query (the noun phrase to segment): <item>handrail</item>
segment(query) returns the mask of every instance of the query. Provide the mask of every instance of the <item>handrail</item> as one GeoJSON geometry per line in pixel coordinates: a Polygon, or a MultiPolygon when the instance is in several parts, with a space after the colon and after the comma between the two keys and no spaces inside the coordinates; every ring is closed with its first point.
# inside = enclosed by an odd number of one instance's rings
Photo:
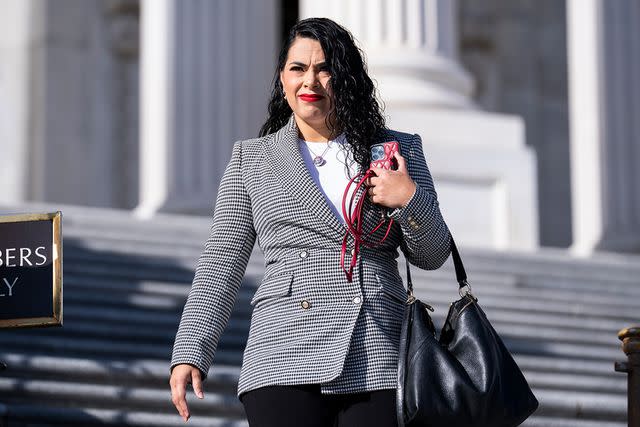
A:
{"type": "Polygon", "coordinates": [[[622,341],[622,349],[627,356],[628,361],[615,361],[614,369],[619,372],[626,372],[628,375],[628,427],[640,427],[640,326],[634,326],[620,330],[617,337],[622,341]]]}

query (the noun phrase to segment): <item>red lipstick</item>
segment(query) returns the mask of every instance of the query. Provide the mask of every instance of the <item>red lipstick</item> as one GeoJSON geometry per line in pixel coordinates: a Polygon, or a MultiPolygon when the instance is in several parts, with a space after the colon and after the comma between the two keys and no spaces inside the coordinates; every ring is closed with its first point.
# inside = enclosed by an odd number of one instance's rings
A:
{"type": "Polygon", "coordinates": [[[303,95],[299,95],[299,98],[306,102],[315,102],[321,100],[323,97],[321,95],[311,94],[301,94],[303,95]]]}

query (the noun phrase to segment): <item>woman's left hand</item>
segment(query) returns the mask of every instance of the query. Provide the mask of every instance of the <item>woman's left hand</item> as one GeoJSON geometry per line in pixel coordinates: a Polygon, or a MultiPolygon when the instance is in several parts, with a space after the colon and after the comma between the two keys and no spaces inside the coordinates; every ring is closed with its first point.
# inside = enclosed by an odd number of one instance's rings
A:
{"type": "Polygon", "coordinates": [[[398,164],[398,170],[389,170],[377,167],[372,168],[376,175],[367,179],[365,183],[369,186],[368,193],[371,201],[389,208],[396,208],[405,206],[413,195],[416,189],[416,185],[409,175],[406,165],[405,159],[397,151],[394,156],[398,164]]]}

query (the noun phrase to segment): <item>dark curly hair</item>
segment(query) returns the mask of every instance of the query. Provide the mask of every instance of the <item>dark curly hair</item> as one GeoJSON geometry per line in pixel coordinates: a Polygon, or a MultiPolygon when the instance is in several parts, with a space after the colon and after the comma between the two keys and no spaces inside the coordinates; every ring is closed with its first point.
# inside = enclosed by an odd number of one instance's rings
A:
{"type": "MultiPolygon", "coordinates": [[[[361,165],[363,171],[368,169],[370,161],[370,147],[385,130],[385,121],[377,97],[376,89],[367,71],[362,52],[356,45],[350,32],[332,20],[325,18],[309,18],[297,22],[290,30],[284,42],[278,58],[271,96],[268,106],[268,117],[260,130],[260,136],[265,136],[278,130],[286,124],[293,112],[282,95],[284,89],[278,75],[284,69],[289,49],[297,37],[310,38],[318,41],[321,45],[330,74],[329,84],[333,93],[334,103],[333,114],[338,128],[345,133],[346,139],[353,148],[352,154],[355,161],[361,165]]],[[[329,129],[332,129],[328,114],[325,120],[329,129]]]]}

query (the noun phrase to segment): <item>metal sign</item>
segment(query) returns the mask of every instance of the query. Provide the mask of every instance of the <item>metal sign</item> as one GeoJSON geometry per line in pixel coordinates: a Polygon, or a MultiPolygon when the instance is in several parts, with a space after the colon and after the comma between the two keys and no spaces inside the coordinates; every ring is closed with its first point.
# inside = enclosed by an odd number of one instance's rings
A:
{"type": "Polygon", "coordinates": [[[0,215],[0,328],[62,326],[62,252],[61,219],[62,213],[59,211],[54,213],[34,214],[0,215]]]}

